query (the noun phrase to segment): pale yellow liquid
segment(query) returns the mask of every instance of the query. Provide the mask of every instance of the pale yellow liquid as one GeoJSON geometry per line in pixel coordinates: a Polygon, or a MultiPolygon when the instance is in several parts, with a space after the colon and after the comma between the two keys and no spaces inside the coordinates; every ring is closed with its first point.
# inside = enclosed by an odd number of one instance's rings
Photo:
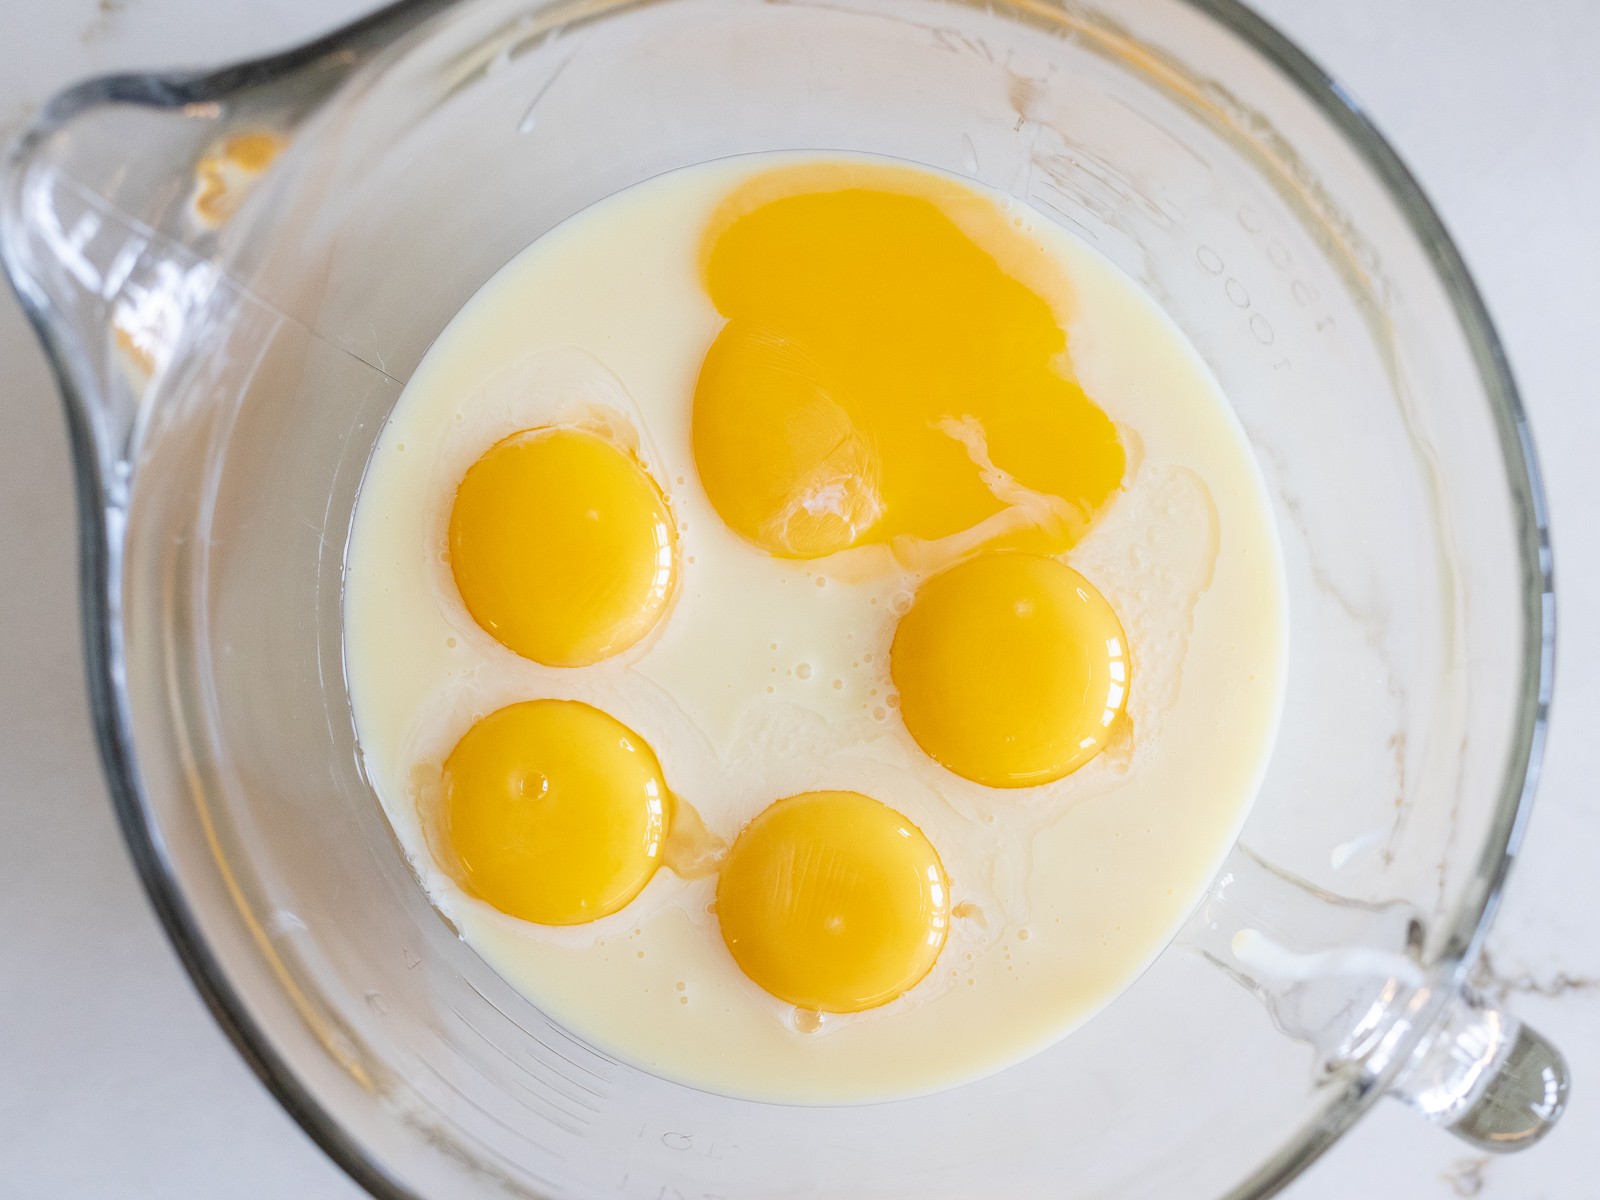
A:
{"type": "Polygon", "coordinates": [[[888,677],[888,642],[917,577],[766,557],[725,528],[698,485],[690,442],[690,400],[701,361],[722,323],[698,279],[700,234],[721,199],[740,182],[793,156],[755,156],[688,169],[633,188],[578,215],[507,264],[451,322],[413,376],[377,446],[360,498],[348,559],[346,665],[366,770],[425,887],[472,947],[528,998],[580,1037],[639,1067],[716,1092],[789,1102],[844,1103],[926,1092],[996,1070],[1055,1042],[1106,1005],[1160,952],[1197,901],[1235,838],[1256,792],[1274,734],[1285,669],[1286,617],[1281,562],[1263,485],[1239,427],[1206,366],[1157,307],[1095,251],[1028,209],[1009,207],[1072,280],[1075,302],[1067,328],[1076,378],[1117,424],[1130,458],[1125,490],[1066,560],[1101,589],[1132,643],[1131,736],[1067,778],[1041,788],[1000,792],[958,779],[921,754],[897,718],[888,677]],[[736,969],[709,910],[715,879],[684,880],[663,869],[627,909],[589,925],[558,929],[517,922],[462,894],[432,860],[417,812],[439,763],[477,715],[538,696],[581,699],[613,714],[652,744],[672,787],[726,840],[772,800],[811,789],[853,789],[886,801],[918,824],[942,856],[957,907],[950,937],[933,971],[907,994],[876,1010],[814,1022],[759,990],[736,969]],[[517,657],[473,625],[440,558],[455,483],[488,445],[523,428],[596,415],[633,436],[679,521],[684,583],[658,632],[615,659],[583,669],[546,668],[517,657]]]}

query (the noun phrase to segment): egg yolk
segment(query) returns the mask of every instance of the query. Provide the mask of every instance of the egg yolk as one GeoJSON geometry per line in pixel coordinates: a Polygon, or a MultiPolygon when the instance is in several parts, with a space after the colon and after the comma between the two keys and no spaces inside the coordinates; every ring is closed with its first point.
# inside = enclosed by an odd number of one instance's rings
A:
{"type": "Polygon", "coordinates": [[[566,925],[588,922],[621,909],[644,887],[658,867],[671,816],[672,801],[653,751],[635,732],[602,711],[575,701],[535,700],[506,706],[477,722],[458,743],[444,765],[439,832],[444,852],[438,857],[463,889],[508,915],[539,924],[566,925]]]}
{"type": "Polygon", "coordinates": [[[925,581],[898,626],[891,648],[890,667],[906,729],[928,755],[963,778],[994,787],[1026,787],[1058,780],[1096,756],[1116,732],[1126,708],[1130,680],[1127,643],[1117,617],[1103,596],[1080,574],[1054,558],[1004,550],[977,555],[925,581]]]}
{"type": "Polygon", "coordinates": [[[740,969],[767,992],[798,1007],[819,1012],[855,1012],[881,1005],[911,988],[929,972],[944,944],[949,918],[949,885],[937,853],[920,830],[901,814],[878,801],[855,792],[821,791],[797,795],[773,803],[745,827],[729,852],[719,880],[716,904],[723,938],[740,969]]]}
{"type": "Polygon", "coordinates": [[[457,587],[473,619],[500,642],[522,656],[550,666],[572,667],[592,664],[634,645],[659,621],[671,598],[676,572],[676,538],[670,511],[660,490],[634,456],[599,435],[573,428],[544,428],[517,433],[495,444],[468,470],[457,491],[449,523],[450,562],[457,587]]]}
{"type": "Polygon", "coordinates": [[[992,200],[952,180],[915,170],[860,164],[812,164],[770,172],[735,190],[712,220],[703,246],[705,287],[726,323],[705,357],[693,400],[692,438],[697,467],[710,501],[733,531],[775,556],[811,559],[863,544],[942,539],[977,529],[980,544],[1059,552],[1075,543],[1122,480],[1125,456],[1114,425],[1067,373],[1067,338],[1046,292],[1065,308],[1070,302],[1065,276],[992,200]]]}

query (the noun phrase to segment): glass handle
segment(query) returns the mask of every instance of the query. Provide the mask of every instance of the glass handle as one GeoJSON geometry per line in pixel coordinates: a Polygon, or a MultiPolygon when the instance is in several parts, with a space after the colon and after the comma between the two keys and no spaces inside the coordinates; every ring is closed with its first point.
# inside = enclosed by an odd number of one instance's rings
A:
{"type": "Polygon", "coordinates": [[[1503,1153],[1529,1147],[1554,1125],[1565,1107],[1570,1077],[1563,1056],[1541,1036],[1471,990],[1442,992],[1420,961],[1425,932],[1417,911],[1403,902],[1370,904],[1327,892],[1237,847],[1178,941],[1224,970],[1259,999],[1280,1032],[1313,1048],[1319,1074],[1360,1072],[1437,1124],[1479,1148],[1503,1153]],[[1394,1051],[1419,1024],[1430,1029],[1403,1064],[1395,1064],[1394,1051]]]}
{"type": "Polygon", "coordinates": [[[1571,1078],[1563,1055],[1541,1035],[1469,989],[1459,996],[1436,1034],[1424,1042],[1391,1089],[1392,1094],[1471,1145],[1490,1152],[1511,1152],[1533,1145],[1551,1129],[1564,1111],[1571,1078]]]}
{"type": "Polygon", "coordinates": [[[1374,904],[1339,896],[1288,873],[1238,845],[1178,941],[1197,951],[1257,996],[1280,1031],[1316,1050],[1319,1070],[1333,1072],[1362,1059],[1379,1046],[1396,1017],[1426,980],[1418,958],[1424,929],[1413,907],[1401,902],[1374,904]]]}

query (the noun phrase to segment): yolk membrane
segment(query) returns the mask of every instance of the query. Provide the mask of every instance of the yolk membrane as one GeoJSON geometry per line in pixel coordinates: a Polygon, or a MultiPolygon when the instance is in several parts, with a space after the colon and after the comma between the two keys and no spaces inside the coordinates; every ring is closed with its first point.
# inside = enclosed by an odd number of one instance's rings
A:
{"type": "Polygon", "coordinates": [[[901,814],[878,801],[851,791],[818,791],[788,797],[769,806],[743,829],[725,859],[717,890],[717,912],[723,937],[739,968],[767,992],[800,1008],[820,1012],[855,1012],[881,1005],[911,988],[930,971],[944,943],[949,921],[949,884],[937,853],[920,830],[901,814]]]}
{"type": "Polygon", "coordinates": [[[1070,289],[1047,255],[994,201],[954,181],[914,169],[830,162],[778,169],[735,189],[709,225],[703,246],[705,287],[726,323],[705,357],[693,399],[692,438],[698,471],[715,510],[736,533],[773,555],[807,560],[864,544],[943,539],[976,531],[978,544],[1060,553],[1076,542],[1121,482],[1126,459],[1116,428],[1071,377],[1059,308],[1070,306],[1070,289]]]}
{"type": "Polygon", "coordinates": [[[1119,728],[1125,712],[1130,678],[1126,637],[1114,612],[1102,595],[1082,575],[1054,558],[1014,551],[981,553],[923,582],[898,626],[891,648],[890,668],[906,730],[928,755],[959,776],[991,787],[1014,788],[1048,783],[1069,774],[1100,752],[1119,728]]]}
{"type": "Polygon", "coordinates": [[[569,667],[592,664],[634,645],[659,622],[671,598],[677,569],[675,530],[665,497],[635,457],[600,435],[575,428],[541,428],[512,435],[494,445],[469,469],[458,487],[449,523],[450,564],[459,591],[474,620],[500,642],[524,657],[550,666],[569,667]]]}
{"type": "Polygon", "coordinates": [[[463,736],[444,764],[437,857],[464,890],[510,916],[541,924],[568,925],[591,921],[619,910],[638,894],[658,868],[674,805],[653,751],[635,732],[607,714],[581,702],[544,699],[512,704],[481,719],[463,736]]]}

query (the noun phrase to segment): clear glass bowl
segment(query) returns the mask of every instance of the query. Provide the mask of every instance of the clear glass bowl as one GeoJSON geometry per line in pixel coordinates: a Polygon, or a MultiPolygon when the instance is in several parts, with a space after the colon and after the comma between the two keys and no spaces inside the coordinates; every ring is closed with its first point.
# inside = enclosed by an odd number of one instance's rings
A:
{"type": "Polygon", "coordinates": [[[113,797],[153,900],[212,1010],[286,1106],[344,1167],[378,1196],[856,1197],[1259,1197],[1280,1187],[1386,1091],[1479,1146],[1506,1150],[1535,1141],[1562,1109],[1566,1067],[1543,1039],[1462,989],[1526,816],[1551,672],[1549,548],[1527,431],[1499,345],[1459,257],[1409,175],[1337,86],[1255,17],[1229,0],[827,0],[410,1],[299,50],[212,73],[106,77],[58,96],[12,152],[3,181],[0,251],[60,374],[79,469],[89,673],[113,797]],[[342,672],[341,569],[354,500],[371,446],[405,380],[448,318],[502,263],[559,221],[609,193],[666,170],[731,154],[778,149],[862,150],[941,167],[1011,191],[1088,239],[1152,292],[1205,356],[1229,393],[1270,483],[1289,570],[1293,654],[1284,723],[1261,798],[1232,858],[1182,935],[1123,997],[1082,1031],[1017,1068],[937,1096],[857,1108],[794,1108],[728,1100],[658,1080],[573,1039],[491,973],[428,906],[361,775],[342,672]],[[260,177],[229,176],[221,222],[196,220],[203,163],[229,136],[266,130],[287,147],[260,177]],[[1281,952],[1241,954],[1235,933],[1261,930],[1281,952]]]}

